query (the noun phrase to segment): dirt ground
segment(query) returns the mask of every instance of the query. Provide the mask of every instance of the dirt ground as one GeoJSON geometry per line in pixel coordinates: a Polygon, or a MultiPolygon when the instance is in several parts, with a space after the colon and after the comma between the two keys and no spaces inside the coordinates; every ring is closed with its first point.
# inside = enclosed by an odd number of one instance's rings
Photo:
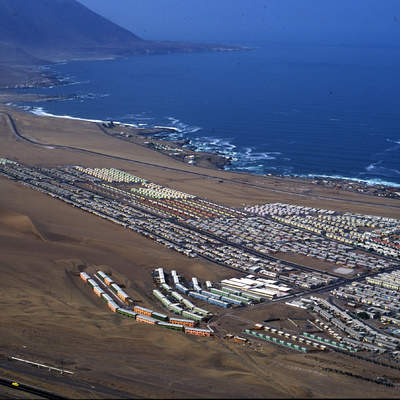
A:
{"type": "MultiPolygon", "coordinates": [[[[0,178],[0,274],[1,278],[0,303],[2,314],[0,329],[0,376],[13,378],[73,398],[243,398],[312,398],[365,398],[398,397],[398,391],[380,385],[325,371],[323,367],[335,364],[340,369],[350,369],[361,375],[371,373],[371,364],[333,353],[299,354],[268,343],[237,344],[218,337],[200,338],[137,323],[109,312],[103,303],[91,293],[75,274],[81,269],[91,270],[100,267],[123,281],[129,294],[144,305],[163,311],[151,296],[152,286],[151,271],[161,264],[166,270],[175,269],[187,278],[216,281],[235,275],[233,271],[206,262],[188,258],[123,228],[4,178],[0,178]],[[75,373],[72,377],[38,369],[6,360],[9,355],[68,369],[75,373]]],[[[77,165],[120,168],[152,180],[232,206],[277,201],[396,217],[400,217],[399,202],[345,192],[340,193],[313,187],[306,196],[304,184],[295,185],[280,178],[252,176],[198,168],[180,163],[156,152],[107,137],[94,124],[38,117],[12,111],[16,124],[24,135],[44,143],[61,144],[138,161],[155,163],[157,167],[71,150],[60,150],[41,147],[17,140],[6,117],[0,114],[0,156],[36,165],[77,165]],[[317,196],[341,198],[345,201],[322,199],[317,196]],[[239,182],[248,182],[261,187],[249,187],[239,182]],[[162,167],[176,168],[180,170],[166,170],[162,167]],[[186,172],[197,172],[205,175],[194,175],[186,172]],[[290,190],[294,194],[285,194],[283,190],[290,190]]],[[[270,306],[245,308],[220,320],[221,331],[240,332],[249,325],[246,321],[260,322],[273,317],[305,318],[304,311],[278,304],[270,306]]],[[[377,370],[372,374],[393,376],[396,370],[377,370]]],[[[0,394],[11,397],[10,393],[0,387],[0,394]]]]}

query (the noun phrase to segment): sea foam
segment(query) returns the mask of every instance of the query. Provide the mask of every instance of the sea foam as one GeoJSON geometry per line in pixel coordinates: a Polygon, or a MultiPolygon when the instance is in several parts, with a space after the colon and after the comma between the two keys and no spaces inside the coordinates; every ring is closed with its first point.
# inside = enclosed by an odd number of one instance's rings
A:
{"type": "Polygon", "coordinates": [[[98,123],[102,123],[106,122],[106,121],[94,119],[80,118],[67,115],[60,115],[52,114],[47,112],[41,107],[35,107],[30,110],[30,113],[40,116],[44,116],[49,117],[66,119],[73,120],[77,120],[91,122],[98,123]]]}
{"type": "Polygon", "coordinates": [[[370,186],[377,185],[381,185],[393,187],[400,188],[400,184],[393,182],[388,181],[377,178],[371,179],[363,179],[359,178],[349,177],[338,175],[334,175],[314,174],[300,174],[294,176],[309,178],[321,178],[334,179],[338,179],[357,182],[362,183],[364,183],[370,186]]]}

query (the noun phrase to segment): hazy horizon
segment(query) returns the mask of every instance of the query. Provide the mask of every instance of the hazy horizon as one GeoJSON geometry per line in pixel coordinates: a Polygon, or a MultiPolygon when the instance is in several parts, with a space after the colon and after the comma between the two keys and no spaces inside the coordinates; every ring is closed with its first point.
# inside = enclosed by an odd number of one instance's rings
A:
{"type": "Polygon", "coordinates": [[[395,0],[352,0],[348,1],[340,0],[334,2],[307,0],[300,2],[293,0],[221,0],[217,1],[173,0],[166,2],[158,0],[137,1],[125,0],[78,0],[83,4],[98,13],[130,30],[144,39],[155,40],[236,42],[251,42],[264,41],[301,43],[330,44],[399,46],[400,40],[400,2],[395,0]]]}

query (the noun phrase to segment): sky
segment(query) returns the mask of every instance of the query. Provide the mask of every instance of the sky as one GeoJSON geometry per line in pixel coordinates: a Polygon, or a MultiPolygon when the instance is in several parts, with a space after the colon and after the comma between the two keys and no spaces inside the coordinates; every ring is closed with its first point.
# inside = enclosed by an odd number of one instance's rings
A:
{"type": "Polygon", "coordinates": [[[352,45],[356,44],[400,46],[400,0],[78,0],[83,4],[102,15],[130,30],[142,38],[152,40],[174,40],[221,43],[268,42],[348,44],[352,45]]]}

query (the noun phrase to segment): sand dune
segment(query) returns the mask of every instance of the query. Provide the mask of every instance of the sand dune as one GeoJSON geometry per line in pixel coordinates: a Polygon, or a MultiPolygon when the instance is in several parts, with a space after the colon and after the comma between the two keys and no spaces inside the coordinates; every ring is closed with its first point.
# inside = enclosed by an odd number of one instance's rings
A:
{"type": "Polygon", "coordinates": [[[4,209],[0,209],[0,231],[5,230],[10,234],[20,234],[25,235],[32,236],[40,240],[44,241],[46,240],[42,233],[38,229],[29,217],[25,215],[20,214],[4,209]]]}

